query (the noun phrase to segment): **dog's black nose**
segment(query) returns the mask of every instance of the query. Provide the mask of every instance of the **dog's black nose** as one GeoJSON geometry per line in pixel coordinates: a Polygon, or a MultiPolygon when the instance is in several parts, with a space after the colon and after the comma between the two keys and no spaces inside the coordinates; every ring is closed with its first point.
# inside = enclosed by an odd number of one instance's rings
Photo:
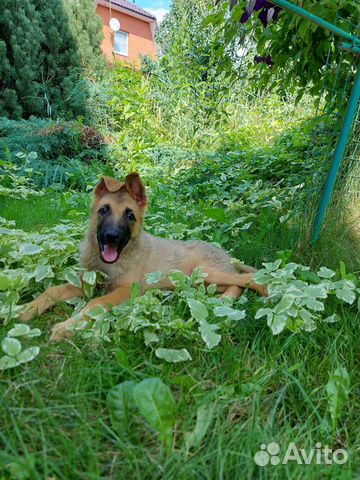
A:
{"type": "Polygon", "coordinates": [[[120,238],[120,232],[119,232],[115,230],[110,230],[104,233],[104,243],[107,244],[115,244],[119,242],[120,238]]]}

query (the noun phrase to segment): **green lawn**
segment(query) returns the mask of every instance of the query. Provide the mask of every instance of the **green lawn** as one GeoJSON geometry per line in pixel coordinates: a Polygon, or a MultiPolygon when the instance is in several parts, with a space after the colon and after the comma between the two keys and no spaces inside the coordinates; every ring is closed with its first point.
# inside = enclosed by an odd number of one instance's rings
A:
{"type": "Polygon", "coordinates": [[[18,227],[27,231],[35,231],[44,227],[56,225],[60,219],[65,217],[66,210],[60,201],[60,196],[57,194],[48,194],[38,197],[31,197],[25,200],[2,197],[1,199],[0,216],[1,216],[9,220],[15,220],[18,227]]]}

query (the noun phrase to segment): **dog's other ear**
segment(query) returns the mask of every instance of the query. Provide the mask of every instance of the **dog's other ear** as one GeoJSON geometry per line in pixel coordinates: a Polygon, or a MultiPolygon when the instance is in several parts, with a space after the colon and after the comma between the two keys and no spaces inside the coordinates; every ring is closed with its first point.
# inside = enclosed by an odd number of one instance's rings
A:
{"type": "Polygon", "coordinates": [[[123,187],[124,187],[125,183],[111,177],[106,176],[102,176],[98,184],[95,188],[94,192],[96,196],[100,196],[100,197],[106,194],[107,193],[114,193],[118,191],[123,187]]]}
{"type": "Polygon", "coordinates": [[[147,204],[147,199],[146,195],[145,188],[138,173],[132,173],[127,175],[125,179],[125,185],[128,192],[136,201],[140,207],[145,207],[147,204]]]}

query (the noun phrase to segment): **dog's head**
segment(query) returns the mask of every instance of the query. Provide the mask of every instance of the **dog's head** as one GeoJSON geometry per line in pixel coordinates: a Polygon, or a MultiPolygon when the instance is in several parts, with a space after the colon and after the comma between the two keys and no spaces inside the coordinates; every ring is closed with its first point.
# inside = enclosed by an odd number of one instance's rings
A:
{"type": "Polygon", "coordinates": [[[143,219],[147,204],[147,199],[145,189],[138,173],[132,173],[127,175],[124,182],[118,180],[104,175],[100,180],[94,191],[94,201],[92,206],[94,222],[96,223],[96,231],[99,248],[100,256],[105,263],[113,263],[117,261],[121,253],[131,240],[137,237],[141,231],[143,219]]]}

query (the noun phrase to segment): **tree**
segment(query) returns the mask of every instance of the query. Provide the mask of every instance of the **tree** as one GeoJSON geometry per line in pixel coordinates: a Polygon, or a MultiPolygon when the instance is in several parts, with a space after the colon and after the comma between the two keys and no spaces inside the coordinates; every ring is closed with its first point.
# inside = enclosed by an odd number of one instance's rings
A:
{"type": "Polygon", "coordinates": [[[34,5],[27,0],[18,0],[15,5],[12,0],[0,0],[0,115],[8,114],[13,118],[18,118],[22,116],[27,116],[32,113],[37,113],[41,110],[38,103],[39,87],[37,80],[41,59],[41,44],[44,40],[38,13],[34,5]]]}
{"type": "Polygon", "coordinates": [[[86,114],[87,83],[82,74],[93,65],[99,67],[101,31],[101,26],[95,12],[92,0],[82,0],[73,8],[73,0],[16,0],[0,0],[1,15],[0,20],[0,114],[15,118],[27,118],[32,115],[41,116],[57,116],[72,117],[86,114]],[[89,22],[85,21],[84,15],[89,15],[89,22]],[[84,14],[80,14],[80,7],[84,7],[84,14]]]}
{"type": "Polygon", "coordinates": [[[70,29],[76,41],[77,50],[80,58],[81,66],[85,69],[87,74],[91,76],[97,74],[101,73],[106,65],[106,60],[101,50],[100,46],[103,38],[102,21],[100,17],[96,15],[94,0],[66,0],[65,5],[70,21],[70,29]]]}

